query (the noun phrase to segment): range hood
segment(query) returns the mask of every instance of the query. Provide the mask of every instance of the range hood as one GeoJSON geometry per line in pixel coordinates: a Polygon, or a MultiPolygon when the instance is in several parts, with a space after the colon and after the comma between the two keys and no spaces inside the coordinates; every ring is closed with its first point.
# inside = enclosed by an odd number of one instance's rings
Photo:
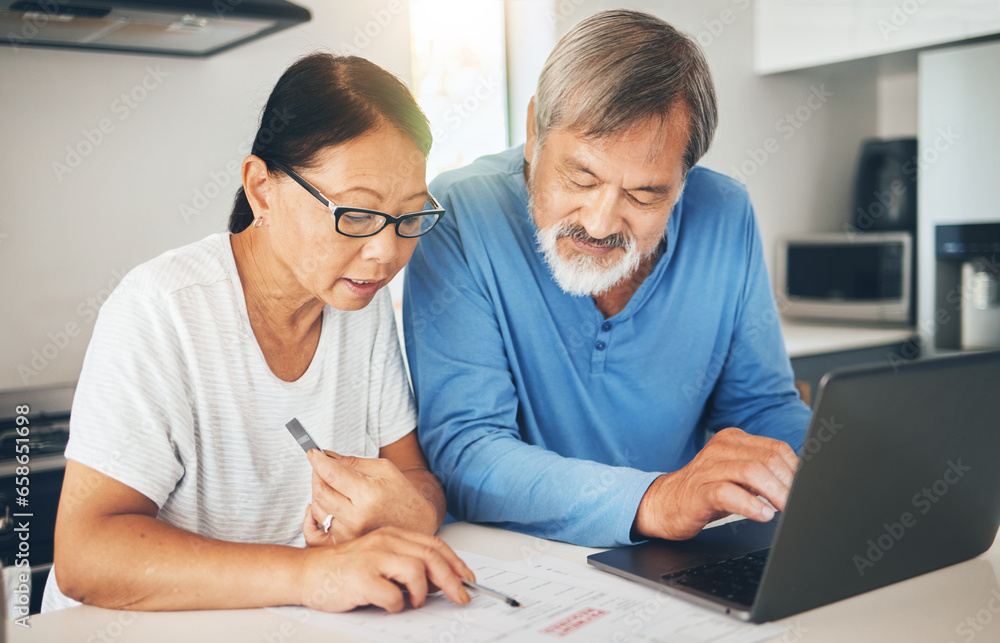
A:
{"type": "Polygon", "coordinates": [[[140,0],[52,0],[22,1],[0,0],[0,43],[15,47],[38,46],[201,57],[208,56],[310,20],[309,10],[283,0],[140,0]]]}

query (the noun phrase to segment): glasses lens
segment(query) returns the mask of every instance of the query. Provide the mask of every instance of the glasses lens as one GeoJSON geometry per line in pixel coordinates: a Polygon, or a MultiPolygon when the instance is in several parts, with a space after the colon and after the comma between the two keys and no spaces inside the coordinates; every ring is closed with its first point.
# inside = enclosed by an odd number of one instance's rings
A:
{"type": "Polygon", "coordinates": [[[399,223],[398,228],[400,236],[409,237],[415,237],[423,235],[433,227],[439,218],[439,213],[435,213],[417,214],[408,216],[399,223]]]}
{"type": "Polygon", "coordinates": [[[385,224],[386,220],[384,216],[365,212],[348,210],[342,213],[337,221],[337,230],[342,234],[354,236],[365,236],[374,234],[380,230],[385,224]]]}

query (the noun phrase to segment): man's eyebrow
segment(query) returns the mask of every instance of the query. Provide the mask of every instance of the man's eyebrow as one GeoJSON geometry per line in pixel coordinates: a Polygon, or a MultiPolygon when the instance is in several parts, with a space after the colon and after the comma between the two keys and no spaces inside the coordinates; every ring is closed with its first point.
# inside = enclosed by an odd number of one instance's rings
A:
{"type": "Polygon", "coordinates": [[[595,178],[599,178],[596,174],[585,165],[583,161],[575,157],[568,157],[564,162],[567,167],[571,170],[583,172],[595,178]]]}
{"type": "MultiPolygon", "coordinates": [[[[630,192],[643,192],[658,196],[664,196],[669,194],[672,188],[671,184],[663,184],[659,185],[650,185],[633,188],[626,188],[625,191],[630,192]]],[[[583,161],[575,157],[568,157],[564,162],[568,169],[582,172],[590,175],[598,179],[597,175],[585,165],[583,161]]]]}
{"type": "Polygon", "coordinates": [[[626,190],[630,192],[647,192],[659,196],[668,195],[672,187],[671,185],[654,185],[650,186],[645,186],[628,189],[626,190]]]}

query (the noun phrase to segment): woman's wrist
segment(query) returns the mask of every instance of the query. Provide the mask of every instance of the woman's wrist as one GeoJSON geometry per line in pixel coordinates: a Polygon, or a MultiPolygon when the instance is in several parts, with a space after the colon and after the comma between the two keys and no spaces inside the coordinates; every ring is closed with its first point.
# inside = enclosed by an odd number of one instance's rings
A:
{"type": "Polygon", "coordinates": [[[313,579],[318,570],[324,568],[323,561],[316,559],[318,549],[309,547],[302,549],[297,549],[288,579],[286,604],[313,607],[323,602],[323,596],[316,595],[324,590],[323,586],[316,588],[313,579]]]}

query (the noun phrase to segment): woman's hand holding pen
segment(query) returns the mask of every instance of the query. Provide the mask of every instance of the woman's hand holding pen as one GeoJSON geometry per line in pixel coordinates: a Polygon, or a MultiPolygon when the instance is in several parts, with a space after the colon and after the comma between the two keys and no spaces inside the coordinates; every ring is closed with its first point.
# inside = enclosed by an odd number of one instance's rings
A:
{"type": "Polygon", "coordinates": [[[347,611],[363,605],[374,605],[391,612],[398,612],[405,607],[404,591],[409,594],[410,602],[414,607],[422,607],[429,592],[439,587],[449,599],[458,604],[469,603],[470,597],[463,585],[463,580],[475,581],[474,574],[440,538],[392,527],[385,527],[361,537],[338,545],[306,549],[298,580],[301,588],[301,604],[315,609],[332,612],[347,611]]]}
{"type": "Polygon", "coordinates": [[[303,531],[307,544],[312,547],[346,542],[381,527],[393,526],[429,534],[435,533],[438,525],[437,510],[403,473],[388,459],[341,456],[328,450],[325,456],[317,450],[312,450],[307,454],[312,468],[312,502],[303,523],[303,531]]]}

